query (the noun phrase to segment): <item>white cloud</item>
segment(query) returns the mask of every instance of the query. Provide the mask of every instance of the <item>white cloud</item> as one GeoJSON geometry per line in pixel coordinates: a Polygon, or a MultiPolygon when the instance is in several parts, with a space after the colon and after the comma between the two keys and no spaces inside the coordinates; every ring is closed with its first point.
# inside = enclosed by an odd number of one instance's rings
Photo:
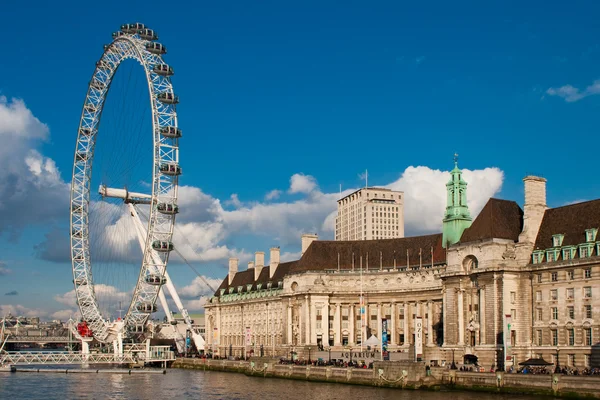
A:
{"type": "Polygon", "coordinates": [[[21,138],[29,138],[46,139],[49,132],[48,126],[40,122],[32,113],[21,99],[11,99],[10,101],[4,96],[0,96],[0,136],[5,135],[10,136],[14,140],[16,135],[21,138]]]}
{"type": "Polygon", "coordinates": [[[48,127],[37,119],[21,100],[13,99],[9,101],[6,97],[0,95],[0,138],[4,138],[0,151],[0,168],[3,172],[0,178],[0,223],[0,234],[7,232],[14,241],[25,226],[40,225],[60,220],[68,216],[69,185],[62,181],[58,168],[52,159],[45,157],[35,149],[48,137],[48,127]]]}
{"type": "Polygon", "coordinates": [[[217,279],[205,276],[201,277],[197,277],[192,280],[189,285],[183,287],[178,289],[178,293],[181,297],[186,298],[193,298],[206,295],[211,296],[216,290],[220,285],[223,279],[217,279]],[[205,279],[208,283],[208,285],[204,281],[205,279]],[[208,286],[209,284],[212,288],[212,289],[208,286]]]}
{"type": "Polygon", "coordinates": [[[0,316],[3,317],[9,314],[14,316],[37,317],[44,318],[48,316],[48,312],[41,309],[35,309],[29,308],[21,305],[15,304],[17,305],[5,304],[7,305],[0,304],[0,316]]]}
{"type": "MultiPolygon", "coordinates": [[[[110,305],[109,307],[116,307],[120,301],[122,302],[122,306],[126,307],[129,303],[133,293],[120,291],[116,287],[104,284],[94,284],[94,291],[98,300],[100,308],[106,305],[110,305]]],[[[53,299],[60,303],[72,307],[76,307],[76,295],[74,289],[60,295],[56,295],[53,299]]],[[[107,311],[116,311],[112,308],[107,311]]]]}
{"type": "Polygon", "coordinates": [[[227,204],[225,205],[230,205],[234,207],[235,208],[239,208],[242,206],[242,202],[239,199],[238,194],[232,194],[229,200],[225,202],[227,204]]]}
{"type": "Polygon", "coordinates": [[[575,102],[589,96],[593,95],[600,94],[600,80],[593,81],[593,83],[582,90],[573,86],[569,84],[563,86],[558,88],[550,88],[545,92],[550,96],[557,96],[563,98],[567,102],[575,102]]]}
{"type": "Polygon", "coordinates": [[[204,306],[209,299],[209,297],[207,296],[203,296],[198,299],[192,300],[187,302],[187,310],[190,311],[200,311],[204,309],[204,306]]]}
{"type": "Polygon", "coordinates": [[[6,267],[5,264],[6,263],[0,262],[0,276],[3,276],[8,275],[12,273],[12,270],[6,267]]]}
{"type": "Polygon", "coordinates": [[[308,194],[315,190],[317,186],[316,180],[313,176],[307,175],[300,173],[295,173],[290,179],[290,187],[288,191],[290,193],[303,193],[308,194]]]}
{"type": "Polygon", "coordinates": [[[271,200],[275,200],[279,198],[282,192],[283,191],[275,189],[273,190],[272,190],[265,195],[265,200],[269,201],[271,200]]]}
{"type": "MultiPolygon", "coordinates": [[[[390,183],[386,187],[404,192],[404,205],[405,231],[407,235],[414,234],[441,231],[441,225],[446,205],[446,190],[445,185],[450,179],[450,173],[446,171],[435,170],[422,166],[408,167],[397,181],[390,183]]],[[[468,204],[472,217],[476,216],[483,207],[490,197],[494,196],[501,188],[503,180],[503,172],[497,168],[484,168],[486,169],[473,171],[465,169],[462,170],[464,180],[468,183],[467,192],[468,204]]]]}
{"type": "Polygon", "coordinates": [[[63,309],[65,310],[60,310],[52,313],[51,315],[50,313],[50,318],[58,320],[65,322],[72,318],[72,319],[76,321],[80,319],[80,314],[78,310],[68,309],[63,309]]]}

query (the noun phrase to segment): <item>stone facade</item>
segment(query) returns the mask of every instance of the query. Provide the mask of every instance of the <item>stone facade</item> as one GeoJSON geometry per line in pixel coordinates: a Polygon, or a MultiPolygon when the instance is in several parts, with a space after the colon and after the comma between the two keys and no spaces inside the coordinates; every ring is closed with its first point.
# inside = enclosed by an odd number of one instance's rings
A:
{"type": "Polygon", "coordinates": [[[600,290],[600,242],[597,233],[600,223],[600,200],[547,209],[545,180],[537,177],[525,177],[525,210],[513,201],[490,199],[473,222],[461,228],[460,240],[453,244],[444,243],[443,234],[381,240],[345,241],[320,241],[314,236],[303,238],[303,253],[300,260],[279,264],[279,249],[271,249],[271,263],[257,271],[260,253],[248,270],[239,272],[236,259],[231,260],[230,273],[207,306],[207,347],[222,356],[227,352],[242,355],[262,347],[264,352],[281,356],[294,352],[306,356],[308,349],[357,350],[363,348],[366,338],[382,338],[382,318],[387,320],[390,352],[407,352],[413,359],[415,317],[423,318],[423,360],[435,363],[476,363],[487,368],[509,368],[531,357],[542,357],[551,363],[559,353],[561,366],[599,366],[600,304],[596,291],[600,290]]]}
{"type": "Polygon", "coordinates": [[[355,240],[366,240],[400,238],[404,237],[404,225],[403,192],[382,188],[373,188],[369,187],[358,190],[338,200],[338,210],[335,227],[335,239],[340,241],[355,240]]]}

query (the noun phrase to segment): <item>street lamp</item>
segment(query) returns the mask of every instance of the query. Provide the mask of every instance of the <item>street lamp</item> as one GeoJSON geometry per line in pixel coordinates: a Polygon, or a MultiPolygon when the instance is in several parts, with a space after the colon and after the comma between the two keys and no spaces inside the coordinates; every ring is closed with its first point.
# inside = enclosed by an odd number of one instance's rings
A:
{"type": "Polygon", "coordinates": [[[559,348],[557,348],[556,351],[556,362],[555,373],[560,373],[559,355],[559,348]]]}
{"type": "Polygon", "coordinates": [[[329,356],[329,364],[331,364],[331,345],[328,350],[329,356]]]}
{"type": "Polygon", "coordinates": [[[308,361],[310,365],[311,363],[311,347],[308,347],[309,356],[308,357],[308,361]]]}

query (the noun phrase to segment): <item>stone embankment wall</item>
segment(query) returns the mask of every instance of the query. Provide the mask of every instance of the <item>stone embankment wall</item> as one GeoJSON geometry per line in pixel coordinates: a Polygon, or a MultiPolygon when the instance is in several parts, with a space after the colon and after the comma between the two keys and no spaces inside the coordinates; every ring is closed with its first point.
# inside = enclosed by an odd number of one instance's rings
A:
{"type": "Polygon", "coordinates": [[[600,377],[553,375],[538,375],[494,373],[474,373],[438,368],[431,368],[431,376],[427,376],[424,363],[400,361],[396,362],[375,362],[373,369],[367,369],[303,366],[279,364],[278,360],[266,358],[253,358],[249,361],[237,361],[202,359],[178,359],[171,365],[175,368],[193,369],[209,371],[222,371],[243,373],[250,376],[278,378],[387,387],[407,389],[441,390],[459,390],[507,393],[516,393],[574,398],[600,398],[600,377]]]}

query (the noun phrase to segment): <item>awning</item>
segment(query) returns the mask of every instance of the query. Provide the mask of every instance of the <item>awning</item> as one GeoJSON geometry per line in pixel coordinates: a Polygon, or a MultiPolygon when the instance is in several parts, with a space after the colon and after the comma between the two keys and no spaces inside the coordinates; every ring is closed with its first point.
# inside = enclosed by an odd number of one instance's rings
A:
{"type": "Polygon", "coordinates": [[[519,363],[519,365],[526,366],[543,366],[554,365],[551,363],[546,361],[542,358],[531,358],[523,362],[519,363]]]}
{"type": "Polygon", "coordinates": [[[376,336],[372,335],[371,335],[365,343],[365,345],[370,346],[376,346],[380,345],[380,341],[379,340],[376,336]]]}

